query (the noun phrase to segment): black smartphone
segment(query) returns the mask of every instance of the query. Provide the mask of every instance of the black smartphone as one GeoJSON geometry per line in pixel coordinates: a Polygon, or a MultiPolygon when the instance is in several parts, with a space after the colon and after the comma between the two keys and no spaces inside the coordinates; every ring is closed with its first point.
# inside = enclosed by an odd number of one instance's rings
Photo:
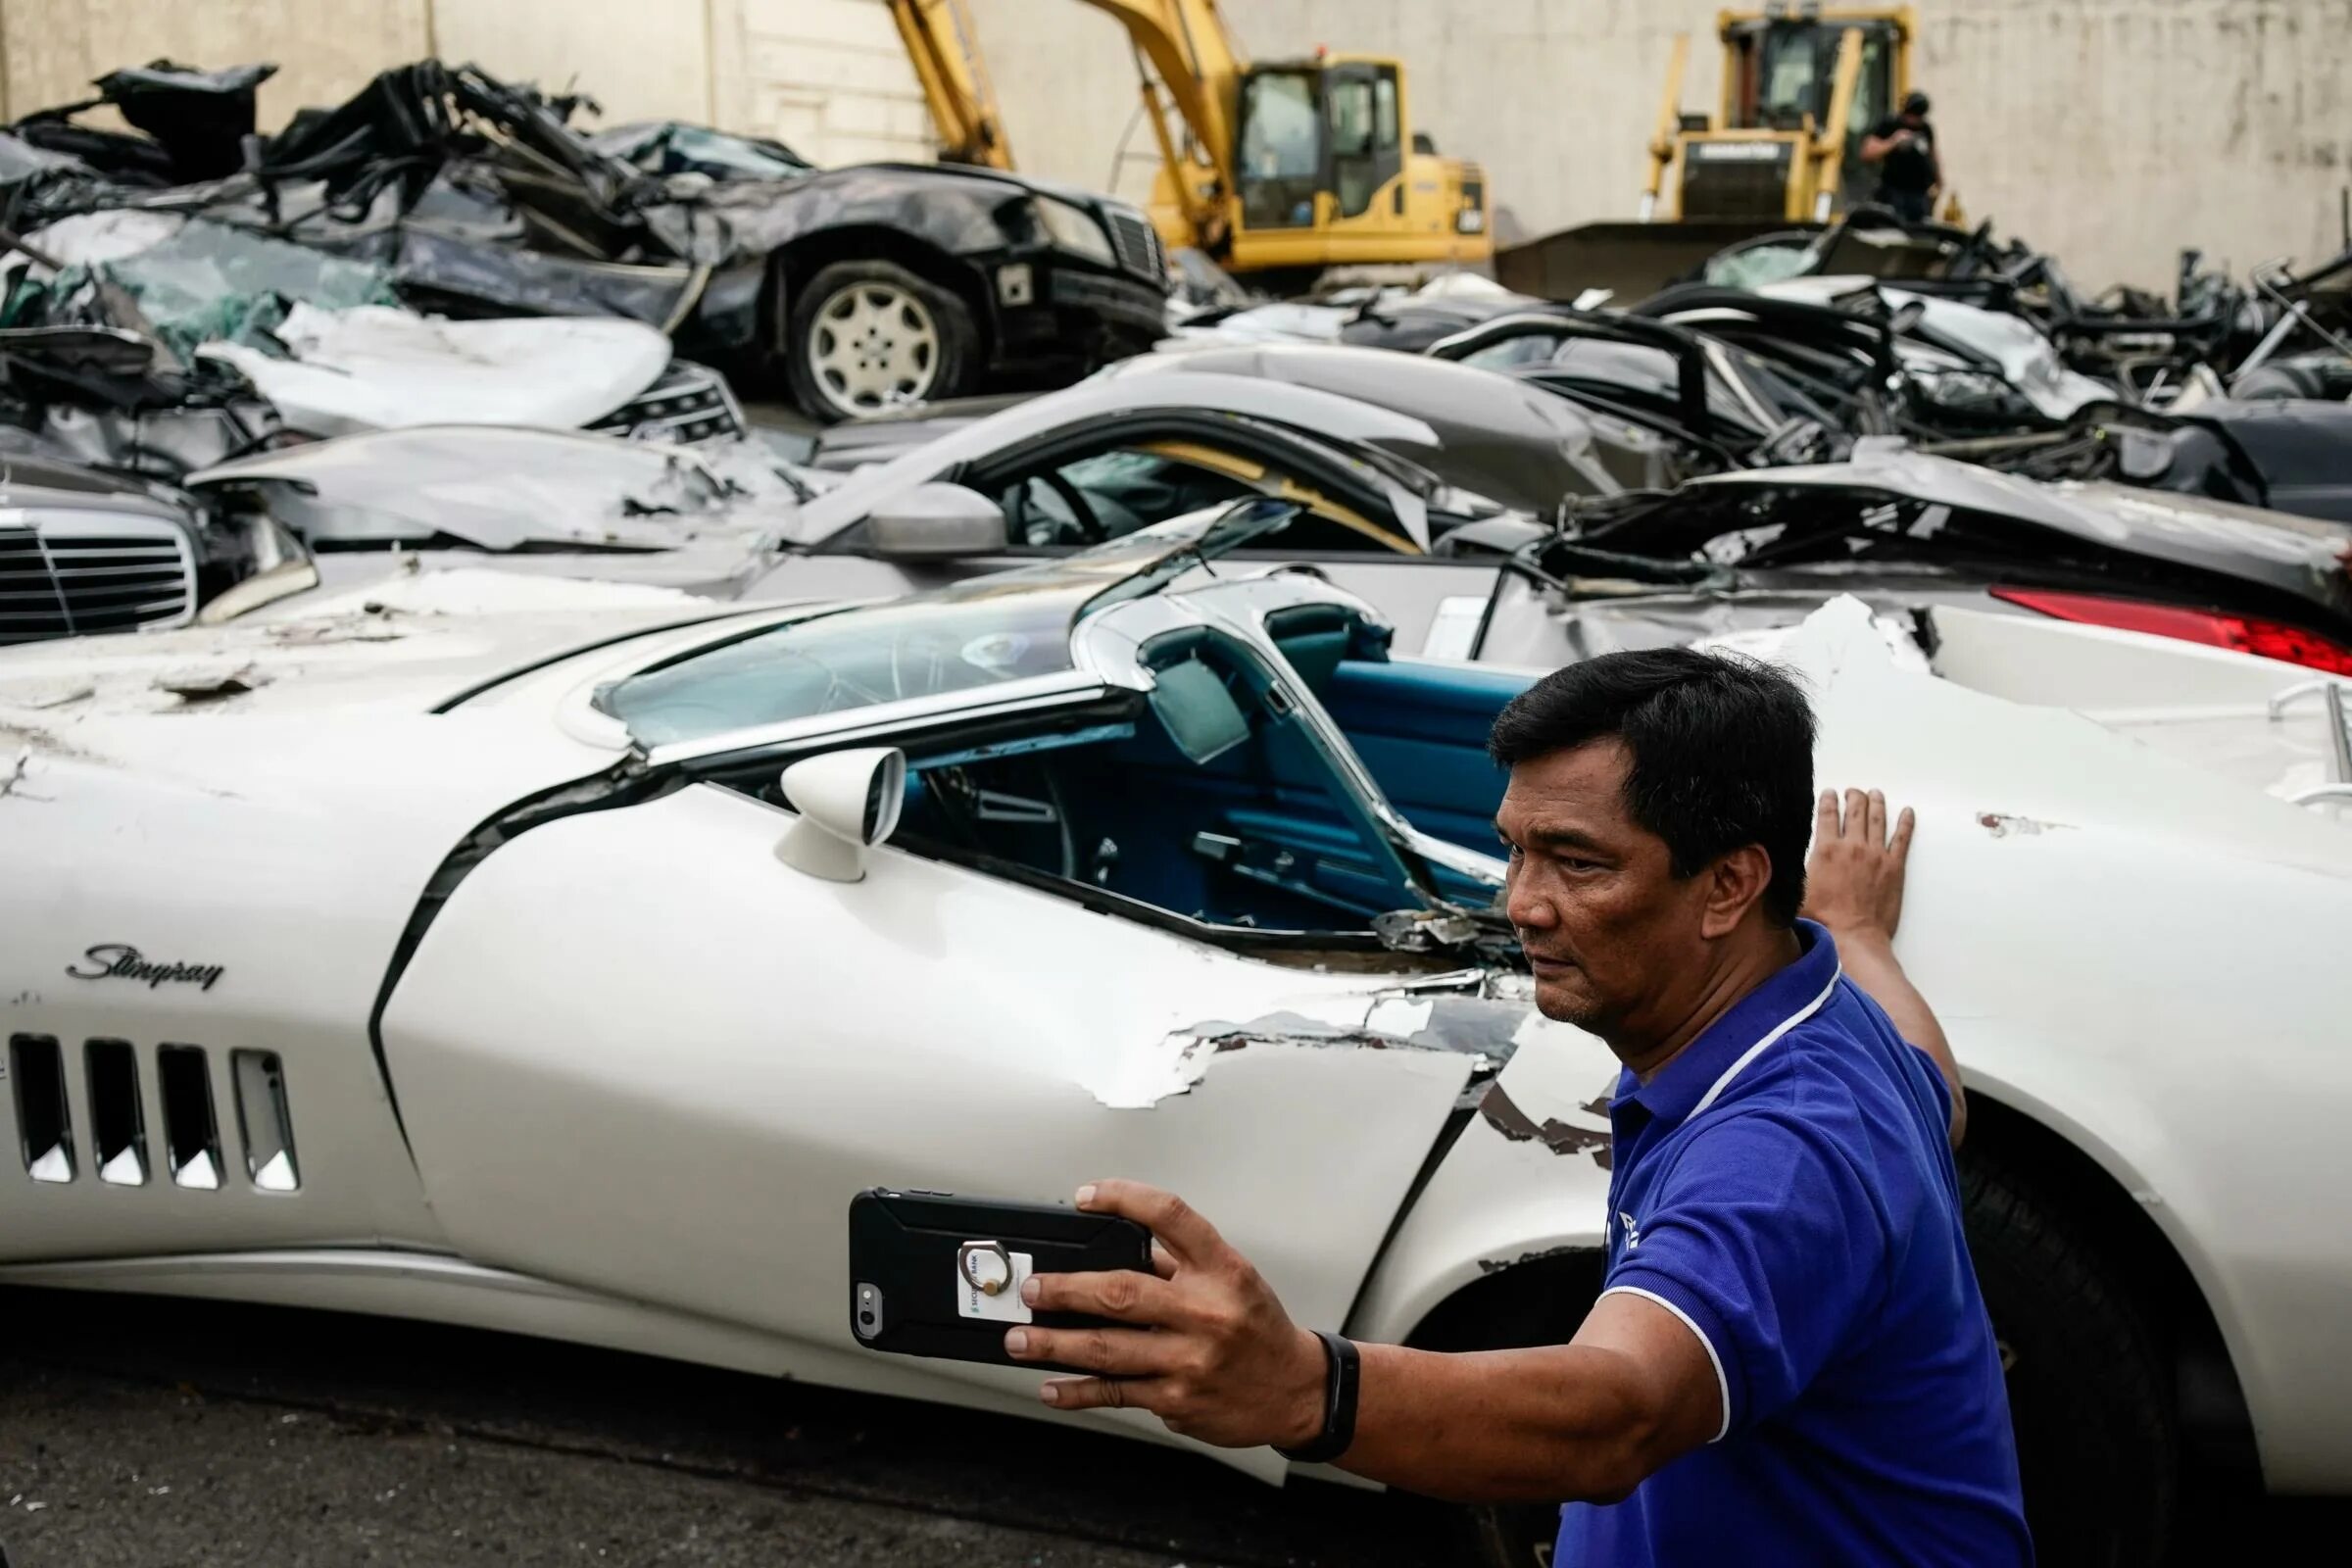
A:
{"type": "Polygon", "coordinates": [[[1089,1314],[1032,1312],[1019,1300],[1020,1284],[1034,1274],[1152,1269],[1152,1236],[1144,1226],[1122,1217],[1082,1213],[1066,1205],[982,1200],[945,1194],[872,1189],[857,1195],[849,1208],[851,1327],[859,1344],[881,1351],[984,1363],[1044,1367],[1049,1363],[1016,1361],[1003,1349],[1007,1328],[1032,1321],[1045,1328],[1090,1327],[1107,1321],[1089,1314]]]}

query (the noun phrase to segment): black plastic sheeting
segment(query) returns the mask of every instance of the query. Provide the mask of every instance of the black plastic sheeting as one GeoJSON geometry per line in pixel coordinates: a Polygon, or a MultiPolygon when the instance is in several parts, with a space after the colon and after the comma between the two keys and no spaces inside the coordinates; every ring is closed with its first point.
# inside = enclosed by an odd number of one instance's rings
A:
{"type": "Polygon", "coordinates": [[[136,187],[163,187],[225,178],[243,168],[245,141],[257,131],[257,88],[278,69],[272,64],[254,64],[209,72],[160,59],[144,67],[119,69],[96,79],[99,97],[36,112],[11,127],[19,138],[34,147],[73,158],[106,180],[136,187]],[[72,116],[101,105],[112,105],[141,136],[74,123],[72,116]]]}

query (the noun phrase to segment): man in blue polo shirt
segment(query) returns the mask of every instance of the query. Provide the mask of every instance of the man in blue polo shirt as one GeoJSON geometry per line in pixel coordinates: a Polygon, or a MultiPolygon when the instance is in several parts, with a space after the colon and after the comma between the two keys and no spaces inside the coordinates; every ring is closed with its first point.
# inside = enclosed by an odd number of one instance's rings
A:
{"type": "Polygon", "coordinates": [[[1963,1102],[1941,1032],[1890,951],[1910,814],[1890,834],[1877,796],[1813,797],[1811,710],[1786,675],[1745,660],[1666,649],[1602,657],[1546,676],[1500,714],[1490,747],[1511,774],[1496,825],[1511,852],[1506,906],[1527,955],[1542,1011],[1595,1033],[1620,1058],[1604,1293],[1565,1346],[1445,1355],[1299,1331],[1254,1270],[1174,1196],[1121,1181],[1082,1189],[1078,1205],[1150,1225],[1166,1255],[1162,1275],[1043,1275],[1023,1288],[1032,1306],[1102,1313],[1145,1326],[1130,1331],[1009,1330],[1009,1352],[1110,1374],[1048,1382],[1041,1396],[1057,1408],[1135,1405],[1210,1444],[1266,1444],[1409,1490],[1481,1502],[1564,1498],[1558,1564],[2031,1564],[2000,1363],[1962,1235],[1954,1163],[1963,1102]],[[1808,836],[1819,882],[1806,897],[1808,836]]]}

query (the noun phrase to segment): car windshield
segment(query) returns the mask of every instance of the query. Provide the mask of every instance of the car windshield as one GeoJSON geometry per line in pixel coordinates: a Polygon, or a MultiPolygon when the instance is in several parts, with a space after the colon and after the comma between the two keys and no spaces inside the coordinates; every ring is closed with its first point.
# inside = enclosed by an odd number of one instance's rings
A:
{"type": "Polygon", "coordinates": [[[1068,625],[1090,593],[1082,586],[1055,591],[936,597],[830,613],[762,630],[609,685],[598,692],[598,707],[623,722],[634,739],[646,745],[676,743],[839,711],[980,688],[1070,669],[1068,625]]]}
{"type": "Polygon", "coordinates": [[[706,174],[715,180],[790,180],[813,172],[814,167],[780,142],[746,137],[702,126],[678,122],[661,122],[625,124],[588,137],[591,147],[628,161],[646,172],[660,176],[690,172],[706,174]]]}
{"type": "Polygon", "coordinates": [[[1054,562],[976,578],[940,591],[888,604],[854,607],[760,629],[702,648],[599,688],[593,706],[622,722],[634,740],[646,747],[687,742],[841,711],[962,692],[1071,670],[1069,628],[1090,607],[1150,593],[1184,570],[1283,525],[1299,511],[1294,504],[1256,500],[1214,514],[1179,519],[1054,562]]]}

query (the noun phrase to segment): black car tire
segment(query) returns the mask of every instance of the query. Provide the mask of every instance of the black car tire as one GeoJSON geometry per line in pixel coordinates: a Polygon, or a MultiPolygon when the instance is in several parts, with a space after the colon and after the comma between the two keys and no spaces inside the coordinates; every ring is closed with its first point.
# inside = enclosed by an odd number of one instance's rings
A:
{"type": "Polygon", "coordinates": [[[2002,1348],[2028,1514],[2039,1561],[2094,1568],[2121,1568],[2163,1561],[2177,1495],[2180,1441],[2164,1357],[2113,1266],[2035,1184],[1999,1158],[1971,1150],[1960,1162],[1961,1191],[1970,1248],[1983,1294],[2002,1348]]]}
{"type": "Polygon", "coordinates": [[[962,298],[895,263],[875,260],[840,262],[822,268],[795,292],[779,350],[793,401],[809,418],[826,423],[964,394],[978,367],[978,332],[971,309],[962,298]]]}

